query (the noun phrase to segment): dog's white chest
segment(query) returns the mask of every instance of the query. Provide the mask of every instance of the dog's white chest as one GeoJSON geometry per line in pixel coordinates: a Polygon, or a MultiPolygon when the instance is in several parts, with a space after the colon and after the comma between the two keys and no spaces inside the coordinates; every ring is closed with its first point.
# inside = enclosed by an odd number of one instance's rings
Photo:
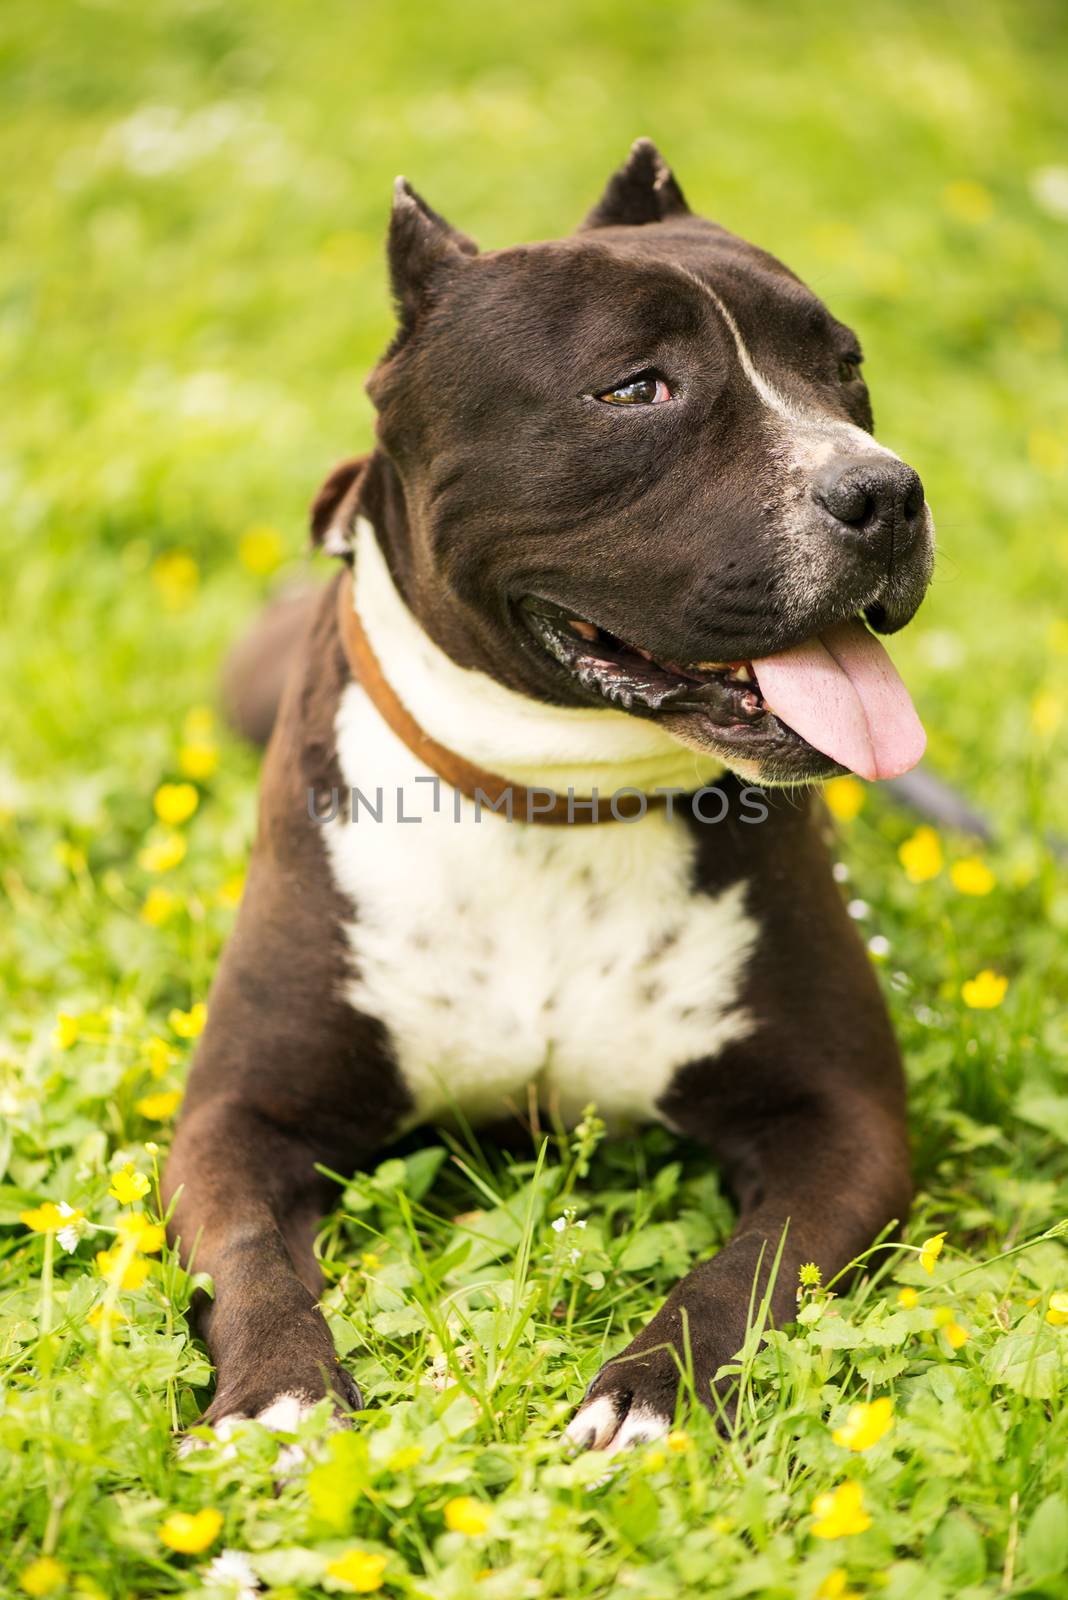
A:
{"type": "Polygon", "coordinates": [[[541,1105],[573,1122],[591,1101],[612,1125],[649,1119],[677,1067],[715,1053],[752,1027],[739,1002],[742,972],[758,931],[745,910],[743,883],[715,897],[691,892],[692,842],[685,827],[654,811],[640,821],[578,827],[522,826],[488,813],[476,822],[473,805],[463,799],[456,821],[453,791],[442,785],[437,813],[432,785],[414,782],[423,771],[355,685],[345,691],[337,719],[342,775],[374,802],[382,789],[382,821],[361,807],[358,821],[335,820],[323,829],[336,881],[357,907],[348,933],[354,958],[348,1002],[385,1024],[419,1121],[458,1110],[479,1121],[528,1106],[531,1084],[541,1105]],[[398,819],[397,788],[403,794],[403,813],[419,822],[398,819]]]}

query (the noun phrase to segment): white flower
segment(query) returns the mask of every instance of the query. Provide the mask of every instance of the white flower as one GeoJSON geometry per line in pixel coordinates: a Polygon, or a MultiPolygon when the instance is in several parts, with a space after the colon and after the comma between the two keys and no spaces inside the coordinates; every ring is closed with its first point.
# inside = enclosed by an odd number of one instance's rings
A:
{"type": "Polygon", "coordinates": [[[239,1550],[225,1549],[204,1568],[204,1576],[208,1582],[229,1589],[237,1600],[252,1600],[261,1587],[247,1554],[239,1550]]]}
{"type": "Polygon", "coordinates": [[[80,1239],[82,1231],[80,1224],[83,1219],[76,1209],[67,1202],[63,1201],[58,1204],[57,1209],[60,1215],[66,1217],[76,1217],[75,1222],[57,1231],[56,1238],[61,1248],[67,1253],[71,1253],[76,1249],[80,1239]]]}
{"type": "Polygon", "coordinates": [[[870,914],[870,906],[862,899],[858,898],[850,901],[847,906],[848,914],[855,920],[862,920],[870,914]]]}
{"type": "Polygon", "coordinates": [[[553,1231],[559,1233],[563,1231],[567,1225],[566,1217],[561,1216],[553,1221],[551,1225],[553,1231]]]}
{"type": "Polygon", "coordinates": [[[568,1257],[570,1264],[577,1264],[581,1259],[582,1251],[577,1248],[572,1248],[568,1257]]]}

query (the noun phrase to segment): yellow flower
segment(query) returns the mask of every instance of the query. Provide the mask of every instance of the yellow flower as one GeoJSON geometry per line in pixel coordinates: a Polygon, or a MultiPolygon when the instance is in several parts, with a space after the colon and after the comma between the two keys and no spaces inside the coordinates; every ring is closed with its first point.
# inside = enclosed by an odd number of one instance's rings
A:
{"type": "Polygon", "coordinates": [[[462,1496],[451,1499],[444,1507],[445,1526],[451,1531],[470,1536],[480,1536],[487,1531],[490,1521],[490,1509],[471,1496],[462,1496]]]}
{"type": "Polygon", "coordinates": [[[849,822],[855,819],[863,807],[865,799],[865,791],[860,781],[853,777],[846,776],[833,779],[824,786],[824,798],[829,809],[837,821],[849,822]]]}
{"type": "Polygon", "coordinates": [[[674,1453],[682,1453],[687,1449],[690,1441],[687,1433],[682,1430],[674,1430],[667,1436],[667,1448],[674,1453]]]}
{"type": "Polygon", "coordinates": [[[943,204],[951,216],[960,221],[974,225],[985,223],[992,215],[994,204],[992,195],[987,187],[974,179],[958,179],[946,184],[942,194],[943,204]]]}
{"type": "Polygon", "coordinates": [[[966,1006],[972,1009],[993,1009],[1001,1004],[1007,991],[1008,979],[989,969],[983,969],[975,978],[965,981],[961,987],[961,996],[966,1006]]]}
{"type": "Polygon", "coordinates": [[[939,876],[944,863],[943,851],[939,837],[933,828],[925,825],[920,827],[899,847],[898,854],[902,866],[909,881],[917,885],[939,876]]]}
{"type": "Polygon", "coordinates": [[[58,1049],[66,1050],[72,1047],[79,1037],[79,1020],[69,1013],[59,1012],[52,1036],[53,1043],[58,1049]]]}
{"type": "Polygon", "coordinates": [[[186,782],[181,783],[165,783],[159,786],[154,796],[154,809],[160,821],[169,826],[176,827],[187,821],[196,811],[199,801],[199,793],[193,784],[186,782]]]}
{"type": "Polygon", "coordinates": [[[142,1287],[149,1275],[149,1265],[147,1261],[135,1257],[125,1261],[124,1266],[120,1259],[122,1249],[121,1244],[109,1251],[101,1251],[96,1253],[95,1259],[97,1267],[101,1275],[108,1283],[117,1284],[119,1288],[132,1291],[142,1287]]]}
{"type": "Polygon", "coordinates": [[[908,1286],[904,1286],[899,1291],[897,1298],[897,1302],[898,1306],[904,1309],[912,1309],[918,1304],[919,1298],[918,1292],[915,1288],[908,1286]]]}
{"type": "Polygon", "coordinates": [[[81,873],[86,869],[87,859],[84,851],[69,840],[64,839],[56,842],[53,847],[52,853],[55,860],[61,865],[65,867],[73,874],[81,873]]]}
{"type": "Polygon", "coordinates": [[[63,1209],[53,1201],[46,1201],[36,1208],[20,1212],[19,1219],[31,1231],[44,1234],[49,1233],[56,1233],[69,1226],[73,1226],[83,1219],[84,1213],[79,1210],[63,1209]]]}
{"type": "Polygon", "coordinates": [[[283,540],[277,529],[267,524],[257,524],[246,530],[239,541],[238,554],[241,562],[250,572],[261,576],[269,574],[277,568],[283,556],[283,540]]]}
{"type": "Polygon", "coordinates": [[[814,1600],[860,1600],[859,1592],[848,1588],[846,1568],[836,1567],[826,1577],[815,1592],[814,1600]]]}
{"type": "Polygon", "coordinates": [[[1056,694],[1048,690],[1043,690],[1034,697],[1031,706],[1031,724],[1033,731],[1041,735],[1049,735],[1055,732],[1063,716],[1064,704],[1056,694]]]}
{"type": "MultiPolygon", "coordinates": [[[[95,1330],[99,1329],[105,1318],[105,1306],[102,1301],[92,1309],[86,1318],[87,1324],[95,1330]]],[[[120,1308],[116,1307],[110,1310],[109,1319],[127,1322],[130,1320],[120,1308]]]]}
{"type": "Polygon", "coordinates": [[[230,908],[235,907],[239,904],[244,890],[245,876],[244,872],[237,872],[227,877],[219,887],[216,893],[217,903],[230,908]]]}
{"type": "Polygon", "coordinates": [[[929,1274],[933,1274],[935,1263],[942,1251],[947,1232],[943,1231],[925,1240],[921,1247],[919,1260],[923,1270],[929,1274]]]}
{"type": "Polygon", "coordinates": [[[1068,1291],[1058,1291],[1050,1294],[1049,1305],[1046,1315],[1046,1321],[1053,1326],[1062,1326],[1068,1323],[1068,1291]]]}
{"type": "Polygon", "coordinates": [[[116,1220],[116,1226],[119,1239],[123,1242],[133,1241],[136,1249],[139,1253],[152,1254],[158,1252],[165,1242],[165,1230],[161,1225],[150,1222],[143,1212],[121,1214],[116,1220]]]}
{"type": "Polygon", "coordinates": [[[138,854],[138,863],[143,870],[154,873],[164,873],[179,865],[186,855],[187,846],[185,838],[177,832],[171,832],[160,836],[146,844],[138,854]]]}
{"type": "Polygon", "coordinates": [[[154,563],[152,569],[152,579],[167,609],[174,610],[184,609],[193,600],[199,581],[199,568],[194,558],[186,552],[177,550],[162,553],[154,563]]]}
{"type": "Polygon", "coordinates": [[[175,1551],[185,1554],[196,1554],[205,1550],[214,1542],[223,1524],[223,1516],[215,1508],[205,1507],[195,1513],[177,1512],[171,1514],[161,1525],[158,1531],[160,1541],[175,1551]]]}
{"type": "Polygon", "coordinates": [[[145,1065],[154,1078],[161,1078],[175,1057],[175,1053],[165,1039],[161,1039],[158,1033],[154,1033],[145,1045],[145,1065]]]}
{"type": "Polygon", "coordinates": [[[67,1583],[67,1568],[50,1556],[40,1556],[29,1563],[23,1570],[20,1576],[20,1586],[25,1593],[32,1597],[46,1597],[67,1583]]]}
{"type": "Polygon", "coordinates": [[[158,885],[149,890],[141,910],[141,919],[150,926],[157,927],[165,923],[174,912],[179,903],[178,897],[170,890],[158,885]]]}
{"type": "Polygon", "coordinates": [[[813,1502],[812,1511],[816,1519],[811,1530],[814,1536],[826,1539],[833,1539],[863,1532],[871,1526],[871,1516],[863,1509],[863,1489],[860,1483],[848,1480],[841,1484],[832,1492],[819,1495],[813,1502]]]}
{"type": "Polygon", "coordinates": [[[168,1120],[176,1111],[182,1100],[182,1090],[168,1090],[146,1096],[135,1102],[135,1110],[148,1120],[163,1122],[168,1120]]]}
{"type": "Polygon", "coordinates": [[[361,1253],[361,1264],[365,1271],[372,1272],[376,1270],[382,1265],[379,1256],[373,1252],[366,1251],[361,1253]]]}
{"type": "Polygon", "coordinates": [[[330,1561],[325,1570],[330,1577],[344,1583],[357,1593],[372,1593],[381,1588],[388,1558],[381,1554],[353,1548],[330,1561]]]}
{"type": "Polygon", "coordinates": [[[198,741],[181,745],[178,756],[179,768],[187,778],[203,781],[211,777],[217,768],[219,759],[218,749],[213,743],[206,741],[198,741]]]}
{"type": "Polygon", "coordinates": [[[950,869],[950,877],[955,888],[962,894],[978,897],[988,895],[996,885],[996,879],[993,873],[981,858],[973,856],[954,862],[950,869]]]}
{"type": "Polygon", "coordinates": [[[131,1204],[148,1193],[151,1185],[147,1176],[136,1171],[132,1162],[127,1162],[122,1169],[114,1174],[108,1191],[110,1195],[124,1205],[131,1204]]]}
{"type": "Polygon", "coordinates": [[[868,1450],[883,1438],[893,1425],[893,1404],[889,1398],[881,1397],[869,1403],[854,1404],[850,1409],[845,1424],[834,1430],[832,1434],[833,1441],[840,1446],[859,1453],[868,1450]]]}
{"type": "Polygon", "coordinates": [[[935,1327],[941,1330],[950,1346],[954,1351],[960,1348],[969,1340],[969,1333],[956,1320],[952,1309],[948,1307],[939,1307],[934,1309],[934,1319],[935,1327]]]}
{"type": "Polygon", "coordinates": [[[215,725],[215,714],[211,707],[206,705],[199,705],[190,708],[183,721],[183,734],[186,739],[192,742],[209,739],[213,733],[215,725]]]}
{"type": "Polygon", "coordinates": [[[174,1008],[169,1014],[168,1021],[172,1029],[180,1038],[192,1040],[200,1036],[206,1023],[207,1009],[203,1002],[197,1002],[186,1012],[174,1008]]]}

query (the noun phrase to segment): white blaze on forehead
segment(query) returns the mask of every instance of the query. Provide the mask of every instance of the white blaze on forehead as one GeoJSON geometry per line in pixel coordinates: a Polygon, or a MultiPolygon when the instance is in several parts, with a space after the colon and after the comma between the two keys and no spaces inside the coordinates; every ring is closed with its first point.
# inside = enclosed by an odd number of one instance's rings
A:
{"type": "MultiPolygon", "coordinates": [[[[825,411],[805,406],[785,393],[758,368],[732,313],[720,295],[695,275],[687,272],[686,276],[712,300],[731,335],[744,374],[768,411],[790,426],[790,433],[824,437],[827,449],[817,453],[825,458],[836,450],[880,454],[896,459],[900,459],[859,426],[825,411]]],[[[818,458],[808,464],[818,465],[818,458]]]]}

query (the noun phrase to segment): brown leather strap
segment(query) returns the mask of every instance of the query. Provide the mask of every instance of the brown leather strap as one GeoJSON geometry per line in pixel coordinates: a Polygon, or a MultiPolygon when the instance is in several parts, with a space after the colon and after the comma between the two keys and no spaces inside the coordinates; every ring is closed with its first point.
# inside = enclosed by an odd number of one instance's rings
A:
{"type": "Polygon", "coordinates": [[[343,571],[338,588],[338,619],[341,639],[350,669],[389,728],[428,769],[467,798],[507,820],[561,826],[626,820],[663,806],[666,797],[625,789],[608,798],[562,795],[546,788],[532,789],[485,770],[438,743],[425,732],[398,697],[385,676],[367,636],[354,603],[351,571],[343,571]]]}

